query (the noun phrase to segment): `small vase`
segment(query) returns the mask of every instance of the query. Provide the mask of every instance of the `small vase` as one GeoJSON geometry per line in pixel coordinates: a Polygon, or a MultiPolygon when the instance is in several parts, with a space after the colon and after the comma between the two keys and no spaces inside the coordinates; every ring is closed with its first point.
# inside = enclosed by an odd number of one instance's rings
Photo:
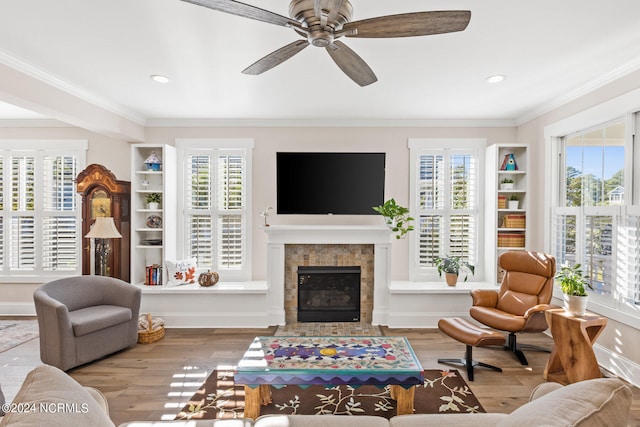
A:
{"type": "Polygon", "coordinates": [[[152,203],[148,203],[147,206],[149,210],[159,210],[159,203],[150,202],[152,203]]]}
{"type": "Polygon", "coordinates": [[[510,200],[508,202],[508,209],[513,210],[517,210],[519,205],[519,201],[517,200],[514,201],[510,200]]]}
{"type": "Polygon", "coordinates": [[[565,311],[575,317],[580,317],[585,315],[588,301],[588,296],[580,296],[570,295],[564,294],[565,311]]]}
{"type": "Polygon", "coordinates": [[[445,280],[448,286],[455,286],[457,283],[458,275],[454,273],[445,273],[445,280]]]}
{"type": "Polygon", "coordinates": [[[500,185],[500,189],[503,190],[512,190],[514,187],[514,183],[501,183],[500,185]]]}

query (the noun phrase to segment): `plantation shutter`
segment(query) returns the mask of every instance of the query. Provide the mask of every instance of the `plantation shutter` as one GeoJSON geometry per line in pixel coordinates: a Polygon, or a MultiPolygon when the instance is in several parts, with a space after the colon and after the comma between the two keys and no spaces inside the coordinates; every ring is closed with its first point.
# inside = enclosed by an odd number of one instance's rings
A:
{"type": "Polygon", "coordinates": [[[477,157],[471,152],[463,152],[452,150],[437,150],[437,152],[420,154],[418,158],[419,175],[417,185],[419,217],[419,263],[421,267],[434,267],[434,259],[445,254],[459,256],[471,261],[475,260],[477,253],[477,221],[478,209],[477,202],[478,164],[477,157]]]}
{"type": "Polygon", "coordinates": [[[245,162],[244,155],[220,150],[194,150],[186,158],[187,171],[186,175],[186,206],[187,214],[186,225],[189,235],[187,250],[189,257],[196,257],[199,266],[218,270],[242,270],[245,262],[245,219],[246,215],[245,202],[245,162]]]}
{"type": "Polygon", "coordinates": [[[219,265],[225,269],[238,270],[242,268],[243,258],[243,244],[244,230],[243,223],[244,197],[244,162],[241,155],[222,154],[218,155],[218,205],[221,213],[218,220],[219,233],[217,242],[219,255],[219,265]]]}
{"type": "Polygon", "coordinates": [[[35,269],[35,196],[35,156],[11,156],[11,181],[10,185],[11,197],[11,219],[9,235],[10,261],[10,269],[20,271],[31,271],[35,269]]]}
{"type": "Polygon", "coordinates": [[[79,226],[76,216],[75,178],[77,174],[77,163],[74,156],[45,156],[43,160],[43,187],[42,250],[43,270],[48,271],[64,270],[73,271],[78,267],[77,243],[79,239],[79,226]]]}
{"type": "Polygon", "coordinates": [[[198,265],[212,267],[214,258],[213,248],[212,211],[213,210],[211,155],[192,155],[187,157],[187,227],[189,235],[188,244],[188,256],[197,258],[198,265]]]}

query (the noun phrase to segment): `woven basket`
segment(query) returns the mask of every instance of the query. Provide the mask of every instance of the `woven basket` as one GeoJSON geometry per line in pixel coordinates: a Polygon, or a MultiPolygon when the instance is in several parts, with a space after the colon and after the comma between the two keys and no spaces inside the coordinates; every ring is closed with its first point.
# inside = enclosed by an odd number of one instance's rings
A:
{"type": "Polygon", "coordinates": [[[498,247],[525,247],[525,236],[522,234],[515,234],[506,233],[502,234],[498,234],[498,247]]]}
{"type": "Polygon", "coordinates": [[[525,215],[505,215],[504,218],[504,227],[507,228],[525,228],[526,220],[526,219],[525,215]]]}
{"type": "Polygon", "coordinates": [[[163,325],[161,325],[153,330],[152,319],[150,312],[146,314],[148,324],[147,331],[141,330],[138,331],[138,338],[137,342],[141,344],[146,344],[155,342],[161,340],[165,335],[165,329],[163,325]]]}

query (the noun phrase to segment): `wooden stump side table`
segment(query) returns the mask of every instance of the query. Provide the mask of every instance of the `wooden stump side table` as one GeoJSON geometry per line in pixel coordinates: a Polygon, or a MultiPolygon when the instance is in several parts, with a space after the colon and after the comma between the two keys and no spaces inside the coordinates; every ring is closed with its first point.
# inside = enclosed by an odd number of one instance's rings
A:
{"type": "Polygon", "coordinates": [[[564,385],[584,380],[603,377],[593,350],[593,344],[607,324],[607,318],[589,312],[580,317],[574,317],[562,309],[552,309],[545,312],[545,316],[554,340],[554,346],[544,371],[544,378],[548,381],[558,382],[564,385]]]}

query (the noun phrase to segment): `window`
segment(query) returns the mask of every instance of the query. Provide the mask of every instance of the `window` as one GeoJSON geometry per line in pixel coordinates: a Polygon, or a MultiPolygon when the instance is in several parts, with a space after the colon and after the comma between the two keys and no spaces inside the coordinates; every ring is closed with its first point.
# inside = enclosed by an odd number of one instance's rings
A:
{"type": "Polygon", "coordinates": [[[249,202],[251,198],[249,192],[252,142],[241,140],[180,140],[177,144],[182,169],[178,174],[182,178],[180,199],[184,221],[181,225],[182,232],[177,236],[184,236],[184,258],[196,257],[199,268],[205,268],[224,273],[225,280],[247,280],[250,276],[250,215],[249,202]]]}
{"type": "Polygon", "coordinates": [[[0,276],[17,280],[21,277],[28,278],[48,276],[52,277],[81,274],[80,255],[81,236],[79,232],[81,219],[78,196],[75,189],[75,177],[84,167],[87,143],[83,141],[8,141],[0,141],[0,276]]]}
{"type": "Polygon", "coordinates": [[[580,263],[593,289],[592,296],[596,303],[614,310],[637,314],[640,298],[638,227],[640,220],[637,200],[631,200],[639,176],[634,176],[633,171],[638,169],[638,150],[633,138],[636,114],[628,115],[602,125],[557,138],[556,153],[558,159],[554,194],[552,215],[551,248],[559,263],[580,263]]]}
{"type": "MultiPolygon", "coordinates": [[[[435,265],[435,258],[445,255],[460,256],[476,266],[480,265],[478,248],[482,246],[479,240],[479,228],[483,223],[482,214],[479,204],[483,197],[481,193],[481,173],[480,166],[483,162],[485,140],[453,140],[413,139],[408,142],[411,150],[411,211],[416,220],[416,233],[411,233],[411,280],[421,281],[438,280],[435,265]]],[[[479,273],[476,278],[483,276],[479,273]]]]}

